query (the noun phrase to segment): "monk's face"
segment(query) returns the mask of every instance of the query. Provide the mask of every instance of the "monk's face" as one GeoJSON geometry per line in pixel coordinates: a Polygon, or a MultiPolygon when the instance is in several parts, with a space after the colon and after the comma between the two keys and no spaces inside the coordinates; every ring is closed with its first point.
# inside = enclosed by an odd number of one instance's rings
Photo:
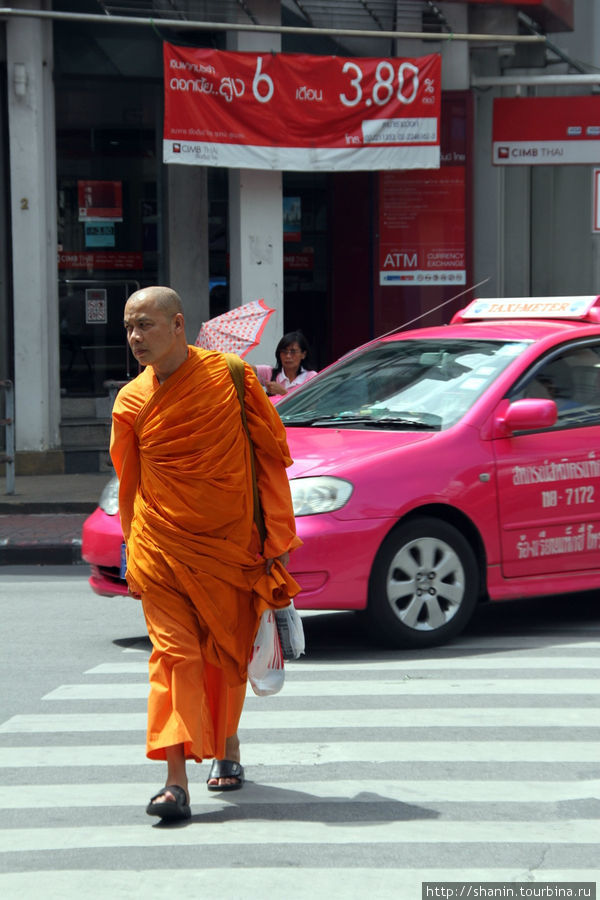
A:
{"type": "Polygon", "coordinates": [[[124,321],[128,342],[135,357],[141,365],[152,365],[160,369],[169,363],[170,359],[177,355],[180,344],[183,327],[183,316],[179,313],[170,315],[159,306],[151,294],[142,290],[131,297],[125,305],[124,321]]]}

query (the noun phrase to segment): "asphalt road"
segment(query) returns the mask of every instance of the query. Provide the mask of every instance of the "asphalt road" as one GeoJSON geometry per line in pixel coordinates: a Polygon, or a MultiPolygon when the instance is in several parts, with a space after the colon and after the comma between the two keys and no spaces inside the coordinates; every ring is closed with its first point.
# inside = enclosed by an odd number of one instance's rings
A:
{"type": "Polygon", "coordinates": [[[448,647],[428,651],[395,653],[375,647],[366,636],[359,616],[345,613],[305,615],[307,656],[288,666],[284,690],[274,698],[248,697],[240,734],[248,782],[240,793],[216,795],[205,792],[206,765],[191,767],[193,819],[183,826],[159,826],[143,812],[149,795],[162,783],[162,765],[144,760],[147,642],[140,607],[133,599],[97,599],[88,588],[84,566],[7,569],[0,571],[0,598],[5,652],[0,674],[0,886],[4,898],[134,897],[156,895],[228,900],[281,897],[420,898],[422,882],[509,882],[514,885],[596,881],[600,873],[597,847],[600,840],[600,600],[592,596],[513,603],[482,609],[465,635],[448,647]]]}

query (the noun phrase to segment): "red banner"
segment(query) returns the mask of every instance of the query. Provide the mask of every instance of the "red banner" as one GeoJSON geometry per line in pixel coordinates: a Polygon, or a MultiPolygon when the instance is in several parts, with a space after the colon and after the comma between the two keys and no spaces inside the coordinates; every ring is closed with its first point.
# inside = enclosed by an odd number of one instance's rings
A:
{"type": "Polygon", "coordinates": [[[600,157],[600,96],[564,96],[560,97],[519,98],[495,98],[493,109],[493,164],[500,165],[597,164],[600,157]]]}
{"type": "Polygon", "coordinates": [[[418,58],[390,59],[323,57],[300,54],[240,53],[164,45],[165,118],[163,152],[164,162],[242,168],[325,171],[439,168],[439,128],[441,85],[441,57],[436,54],[418,58]]]}

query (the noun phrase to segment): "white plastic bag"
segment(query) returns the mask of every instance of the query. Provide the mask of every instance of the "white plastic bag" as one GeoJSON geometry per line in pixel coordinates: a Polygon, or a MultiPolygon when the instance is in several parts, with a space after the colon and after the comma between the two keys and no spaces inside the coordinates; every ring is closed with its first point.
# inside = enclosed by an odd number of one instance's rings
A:
{"type": "Polygon", "coordinates": [[[280,640],[284,660],[289,660],[298,659],[305,651],[305,640],[302,621],[294,605],[291,601],[288,607],[277,609],[275,611],[276,624],[280,640]]]}
{"type": "Polygon", "coordinates": [[[285,677],[283,656],[275,618],[274,611],[270,609],[263,612],[254,644],[250,661],[248,667],[248,676],[254,693],[260,696],[266,696],[279,692],[283,686],[285,677]]]}

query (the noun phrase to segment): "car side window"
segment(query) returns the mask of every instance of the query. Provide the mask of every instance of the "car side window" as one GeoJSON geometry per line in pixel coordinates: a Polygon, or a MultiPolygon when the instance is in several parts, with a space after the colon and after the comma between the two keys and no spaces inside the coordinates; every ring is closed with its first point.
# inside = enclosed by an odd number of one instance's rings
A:
{"type": "Polygon", "coordinates": [[[511,400],[529,398],[552,399],[556,402],[558,415],[554,428],[562,428],[571,426],[581,426],[600,423],[600,345],[587,345],[573,348],[557,356],[553,356],[532,371],[530,378],[525,382],[520,383],[515,393],[510,396],[511,400]]]}

